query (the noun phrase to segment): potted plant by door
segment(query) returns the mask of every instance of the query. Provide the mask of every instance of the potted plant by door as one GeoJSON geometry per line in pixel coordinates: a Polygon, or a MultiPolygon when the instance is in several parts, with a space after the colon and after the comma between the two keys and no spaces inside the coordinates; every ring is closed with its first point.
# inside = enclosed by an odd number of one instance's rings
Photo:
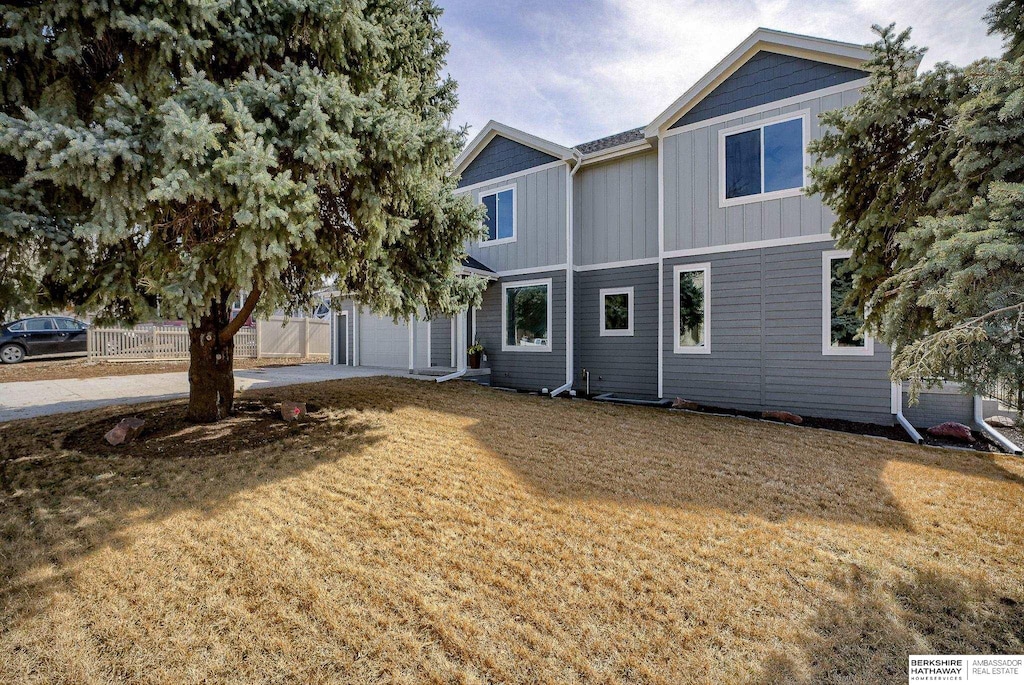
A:
{"type": "Polygon", "coordinates": [[[469,368],[474,369],[479,369],[481,364],[481,360],[484,349],[482,345],[477,341],[467,349],[468,361],[469,368]]]}

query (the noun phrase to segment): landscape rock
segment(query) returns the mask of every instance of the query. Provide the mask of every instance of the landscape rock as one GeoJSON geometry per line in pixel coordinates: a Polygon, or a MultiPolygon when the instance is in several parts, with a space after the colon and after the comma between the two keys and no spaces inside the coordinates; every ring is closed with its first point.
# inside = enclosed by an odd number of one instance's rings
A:
{"type": "Polygon", "coordinates": [[[109,431],[104,435],[104,439],[112,446],[130,443],[137,438],[145,424],[145,420],[135,417],[132,417],[123,419],[109,431]]]}
{"type": "Polygon", "coordinates": [[[691,401],[677,397],[672,401],[672,408],[678,409],[695,410],[699,408],[699,405],[695,402],[691,401]]]}
{"type": "Polygon", "coordinates": [[[767,411],[762,413],[762,418],[794,424],[802,424],[803,420],[801,416],[789,412],[772,410],[774,411],[767,411]]]}
{"type": "Polygon", "coordinates": [[[955,422],[947,422],[927,428],[927,433],[936,437],[945,437],[967,442],[973,442],[974,438],[970,428],[966,425],[955,422]]]}
{"type": "Polygon", "coordinates": [[[281,413],[282,419],[288,422],[295,421],[305,417],[307,412],[306,405],[304,402],[283,401],[281,404],[281,413]]]}
{"type": "Polygon", "coordinates": [[[997,415],[985,419],[985,422],[994,427],[1001,428],[1014,428],[1016,424],[1013,418],[1007,416],[997,415]]]}

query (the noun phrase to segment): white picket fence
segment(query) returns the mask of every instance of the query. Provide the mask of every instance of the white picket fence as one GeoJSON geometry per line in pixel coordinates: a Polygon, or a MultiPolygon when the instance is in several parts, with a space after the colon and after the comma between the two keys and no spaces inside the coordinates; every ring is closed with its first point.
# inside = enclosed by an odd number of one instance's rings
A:
{"type": "MultiPolygon", "coordinates": [[[[235,334],[235,356],[239,358],[296,358],[330,355],[330,322],[314,319],[276,316],[266,320],[257,320],[255,327],[244,327],[235,334]]],[[[88,330],[88,355],[90,359],[116,361],[153,360],[187,360],[189,356],[188,330],[183,326],[165,326],[141,325],[133,328],[93,327],[88,330]]]]}

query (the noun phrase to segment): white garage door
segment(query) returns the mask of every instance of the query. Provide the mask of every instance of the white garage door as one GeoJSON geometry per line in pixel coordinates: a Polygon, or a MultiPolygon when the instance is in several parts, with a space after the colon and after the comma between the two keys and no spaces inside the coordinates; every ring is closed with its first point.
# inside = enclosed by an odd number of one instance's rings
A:
{"type": "Polygon", "coordinates": [[[379,317],[364,311],[359,320],[360,362],[362,366],[395,368],[408,368],[408,354],[409,334],[408,325],[404,322],[396,324],[388,317],[379,317]]]}

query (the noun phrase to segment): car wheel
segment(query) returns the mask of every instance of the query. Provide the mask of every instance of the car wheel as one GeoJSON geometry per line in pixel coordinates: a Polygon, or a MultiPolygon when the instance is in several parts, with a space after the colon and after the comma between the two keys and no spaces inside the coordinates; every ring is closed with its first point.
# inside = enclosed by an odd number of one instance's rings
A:
{"type": "Polygon", "coordinates": [[[0,360],[6,364],[14,364],[23,361],[25,354],[24,350],[20,345],[14,344],[9,344],[0,348],[0,360]]]}

